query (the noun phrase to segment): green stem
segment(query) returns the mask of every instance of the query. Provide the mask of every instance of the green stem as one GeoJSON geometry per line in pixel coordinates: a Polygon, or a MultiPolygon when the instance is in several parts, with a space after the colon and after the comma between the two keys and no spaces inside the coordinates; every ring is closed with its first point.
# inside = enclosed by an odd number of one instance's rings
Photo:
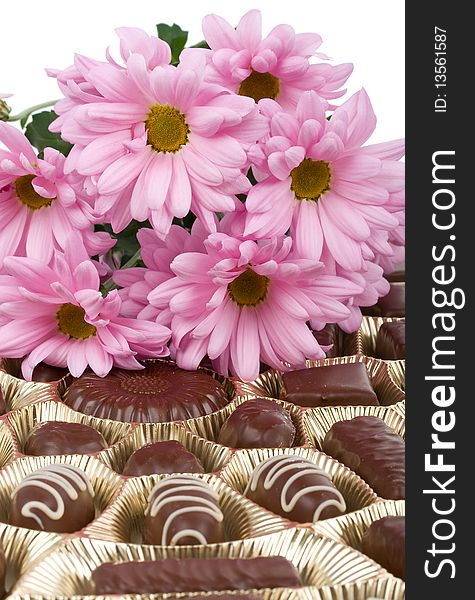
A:
{"type": "Polygon", "coordinates": [[[19,113],[15,115],[10,115],[7,120],[11,122],[14,121],[18,121],[18,120],[22,121],[28,118],[32,113],[37,111],[43,108],[46,108],[54,105],[59,100],[52,100],[35,105],[30,107],[19,113]]]}
{"type": "MultiPolygon", "coordinates": [[[[120,270],[132,267],[136,265],[141,256],[141,251],[139,248],[132,257],[122,266],[120,270]]],[[[111,276],[102,286],[103,291],[108,293],[108,292],[117,287],[111,276]]]]}

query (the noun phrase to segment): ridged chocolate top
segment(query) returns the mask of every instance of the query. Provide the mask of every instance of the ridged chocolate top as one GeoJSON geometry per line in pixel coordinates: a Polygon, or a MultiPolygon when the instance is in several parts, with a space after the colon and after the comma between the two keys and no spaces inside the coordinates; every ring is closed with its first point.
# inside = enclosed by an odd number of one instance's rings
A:
{"type": "Polygon", "coordinates": [[[186,371],[169,362],[148,364],[143,370],[132,371],[114,368],[104,379],[89,371],[72,383],[65,396],[65,403],[79,412],[101,418],[127,422],[166,422],[194,418],[217,411],[227,403],[227,396],[222,384],[202,371],[186,371]]]}
{"type": "Polygon", "coordinates": [[[92,573],[95,594],[125,594],[215,591],[289,587],[298,587],[303,585],[295,566],[284,557],[277,556],[273,557],[198,559],[200,558],[163,559],[155,561],[137,561],[114,564],[105,562],[92,573]]]}
{"type": "Polygon", "coordinates": [[[400,436],[380,419],[372,416],[363,416],[335,423],[327,433],[323,443],[323,451],[346,465],[364,479],[374,490],[378,495],[386,499],[405,499],[405,444],[400,436]]]}

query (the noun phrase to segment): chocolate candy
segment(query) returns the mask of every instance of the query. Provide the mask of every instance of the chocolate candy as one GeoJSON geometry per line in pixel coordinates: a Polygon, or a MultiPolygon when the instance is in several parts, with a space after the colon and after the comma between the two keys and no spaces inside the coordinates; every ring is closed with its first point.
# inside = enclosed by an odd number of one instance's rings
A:
{"type": "Polygon", "coordinates": [[[322,346],[330,346],[332,347],[325,351],[325,353],[328,358],[339,356],[339,336],[341,331],[337,325],[333,323],[325,325],[325,327],[319,331],[313,330],[313,334],[318,343],[322,346]]]}
{"type": "Polygon", "coordinates": [[[197,457],[189,451],[178,441],[171,440],[147,444],[133,453],[128,460],[123,471],[123,475],[130,476],[138,476],[154,474],[189,473],[204,473],[203,467],[197,457]]]}
{"type": "Polygon", "coordinates": [[[205,482],[191,475],[173,475],[155,484],[148,497],[148,506],[145,512],[143,532],[144,543],[158,545],[191,545],[224,542],[223,514],[219,506],[217,493],[205,482]]]}
{"type": "Polygon", "coordinates": [[[6,403],[3,392],[1,386],[0,389],[0,415],[2,415],[6,413],[7,412],[7,408],[6,403]]]}
{"type": "Polygon", "coordinates": [[[261,398],[249,400],[238,406],[222,426],[217,443],[233,448],[283,447],[291,447],[295,437],[295,427],[289,413],[275,402],[261,398]]]}
{"type": "Polygon", "coordinates": [[[10,525],[37,530],[61,533],[70,533],[78,531],[94,519],[95,513],[93,497],[94,491],[86,474],[77,467],[65,464],[52,464],[36,471],[25,477],[18,487],[14,490],[9,520],[10,525]]]}
{"type": "Polygon", "coordinates": [[[323,443],[323,451],[346,465],[364,479],[380,497],[397,500],[405,498],[405,444],[401,437],[380,419],[372,416],[363,416],[335,423],[327,433],[323,443]]]}
{"type": "Polygon", "coordinates": [[[227,403],[226,393],[220,382],[201,371],[186,371],[178,368],[175,364],[166,362],[148,364],[144,370],[131,371],[120,369],[114,369],[104,378],[88,372],[72,383],[65,396],[66,404],[79,412],[101,418],[129,422],[163,422],[194,418],[217,411],[227,403]]]}
{"type": "Polygon", "coordinates": [[[250,499],[267,509],[288,519],[302,523],[313,522],[324,519],[339,516],[345,512],[346,508],[345,500],[326,473],[309,460],[295,455],[278,455],[269,458],[262,462],[255,468],[246,488],[245,495],[250,499]]]}
{"type": "Polygon", "coordinates": [[[375,306],[362,308],[363,315],[389,317],[405,317],[405,281],[395,281],[390,283],[390,290],[388,294],[380,298],[375,306]]]}
{"type": "Polygon", "coordinates": [[[302,406],[311,407],[323,406],[378,405],[378,398],[371,385],[367,370],[363,363],[347,363],[299,370],[283,373],[284,388],[282,396],[286,401],[302,406]]]}
{"type": "Polygon", "coordinates": [[[378,332],[376,343],[375,356],[382,359],[389,360],[394,360],[405,359],[405,321],[393,321],[389,322],[383,323],[378,332]]]}
{"type": "Polygon", "coordinates": [[[385,274],[385,278],[390,282],[405,282],[406,277],[405,276],[405,271],[404,269],[400,269],[388,274],[385,274]]]}
{"type": "Polygon", "coordinates": [[[68,369],[58,367],[46,364],[47,363],[39,363],[34,369],[32,375],[32,381],[39,382],[51,382],[59,380],[66,376],[69,372],[68,369]]]}
{"type": "Polygon", "coordinates": [[[294,565],[282,556],[271,557],[202,559],[198,558],[170,558],[153,561],[139,561],[119,563],[103,563],[92,574],[95,594],[129,594],[195,592],[256,589],[264,588],[297,587],[304,585],[294,565]]]}
{"type": "Polygon", "coordinates": [[[397,577],[405,579],[405,516],[387,516],[373,522],[364,535],[362,541],[362,552],[380,564],[387,570],[397,577]]]}
{"type": "Polygon", "coordinates": [[[37,456],[67,454],[82,454],[99,452],[108,446],[102,435],[92,427],[79,423],[73,423],[57,421],[39,423],[29,434],[24,447],[24,454],[37,456]]]}

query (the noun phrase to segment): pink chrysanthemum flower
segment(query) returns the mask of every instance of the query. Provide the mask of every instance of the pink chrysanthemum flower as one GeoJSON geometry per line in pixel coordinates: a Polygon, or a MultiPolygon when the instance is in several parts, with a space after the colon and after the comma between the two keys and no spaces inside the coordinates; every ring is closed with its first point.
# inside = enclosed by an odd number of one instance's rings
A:
{"type": "Polygon", "coordinates": [[[303,365],[306,358],[317,359],[326,356],[306,324],[311,318],[331,323],[345,318],[351,313],[342,302],[363,290],[348,280],[323,273],[323,265],[312,260],[295,259],[290,256],[292,241],[290,237],[259,242],[237,239],[221,233],[209,235],[204,244],[204,251],[183,253],[176,257],[170,266],[176,276],[161,284],[148,295],[149,301],[158,308],[171,310],[173,317],[171,325],[177,363],[185,369],[195,369],[206,354],[213,360],[214,367],[222,374],[230,372],[245,380],[251,380],[258,376],[260,360],[276,368],[285,369],[284,361],[298,367],[303,365]]]}
{"type": "Polygon", "coordinates": [[[101,196],[95,208],[109,218],[114,226],[124,226],[133,219],[141,221],[149,219],[162,237],[167,234],[174,217],[183,217],[191,210],[211,230],[215,230],[214,211],[225,212],[233,209],[233,194],[247,192],[250,184],[242,171],[248,166],[247,149],[267,132],[267,121],[260,114],[252,99],[236,96],[219,86],[204,82],[205,60],[203,55],[192,55],[177,66],[158,66],[149,70],[145,56],[135,51],[127,58],[125,70],[110,64],[101,64],[89,69],[87,77],[105,98],[99,102],[88,102],[73,108],[69,117],[62,122],[61,135],[76,145],[67,159],[68,168],[90,177],[97,183],[97,192],[101,196]]]}
{"type": "Polygon", "coordinates": [[[147,301],[148,294],[160,284],[175,276],[170,266],[174,258],[178,255],[185,252],[203,252],[203,241],[207,236],[207,234],[199,221],[195,221],[191,234],[185,229],[173,224],[166,238],[162,240],[153,229],[143,228],[136,233],[141,249],[141,258],[146,267],[135,267],[116,270],[113,275],[114,282],[122,288],[119,292],[122,302],[122,314],[128,317],[146,319],[169,326],[173,315],[169,309],[158,309],[147,301]]]}
{"type": "Polygon", "coordinates": [[[121,316],[121,299],[116,289],[104,297],[99,290],[100,283],[97,269],[90,260],[78,234],[73,234],[69,237],[64,254],[56,251],[52,268],[37,259],[23,257],[6,257],[5,268],[8,274],[1,276],[0,295],[0,357],[25,357],[22,364],[22,372],[26,379],[31,379],[34,367],[42,361],[55,366],[67,367],[73,376],[79,377],[88,366],[99,376],[105,376],[113,366],[128,369],[144,368],[136,359],[168,355],[167,343],[170,333],[169,329],[161,325],[140,319],[131,319],[121,316]]]}
{"type": "Polygon", "coordinates": [[[88,251],[93,255],[107,251],[116,242],[105,232],[94,233],[93,223],[96,219],[93,209],[77,192],[79,184],[77,176],[65,175],[64,170],[65,157],[55,149],[45,147],[43,159],[39,159],[29,141],[19,130],[5,123],[0,123],[0,142],[6,149],[0,148],[0,268],[5,257],[11,255],[27,255],[49,264],[55,249],[64,249],[68,235],[75,230],[79,231],[88,251]]]}
{"type": "MultiPolygon", "coordinates": [[[[235,30],[225,19],[213,14],[206,16],[203,21],[203,30],[205,39],[212,50],[186,49],[183,54],[202,52],[208,57],[207,78],[210,82],[219,84],[240,95],[251,97],[257,102],[263,98],[270,98],[278,101],[281,106],[287,109],[295,107],[299,98],[305,90],[315,90],[321,98],[329,100],[342,96],[347,91],[340,89],[354,69],[352,64],[343,64],[335,66],[325,63],[311,64],[308,58],[313,57],[323,41],[319,35],[310,33],[296,34],[290,25],[278,25],[263,40],[262,33],[261,13],[257,10],[251,10],[243,16],[235,30]]],[[[320,53],[320,58],[327,58],[320,53]]]]}
{"type": "Polygon", "coordinates": [[[269,115],[271,135],[266,143],[257,145],[253,148],[253,163],[256,176],[262,181],[250,190],[246,203],[248,214],[245,234],[263,237],[285,233],[290,227],[297,253],[302,256],[319,260],[325,248],[342,268],[352,271],[360,271],[364,266],[364,259],[372,260],[376,253],[390,257],[393,251],[388,242],[389,234],[399,226],[399,221],[388,207],[390,192],[402,190],[404,185],[404,164],[394,159],[403,153],[403,140],[361,147],[374,131],[376,119],[367,94],[363,89],[354,95],[334,112],[329,121],[325,118],[325,107],[314,92],[307,92],[302,95],[294,114],[284,112],[272,101],[261,101],[262,109],[269,115]]]}

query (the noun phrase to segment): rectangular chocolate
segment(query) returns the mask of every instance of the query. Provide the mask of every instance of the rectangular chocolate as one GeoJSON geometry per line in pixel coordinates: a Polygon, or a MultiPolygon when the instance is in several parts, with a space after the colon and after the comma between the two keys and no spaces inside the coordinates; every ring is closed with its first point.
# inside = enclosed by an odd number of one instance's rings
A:
{"type": "Polygon", "coordinates": [[[333,425],[324,438],[323,447],[324,452],[340,461],[363,478],[381,498],[397,500],[405,498],[405,444],[401,437],[382,420],[372,416],[360,416],[349,420],[339,421],[333,425]]]}
{"type": "Polygon", "coordinates": [[[362,552],[380,564],[395,576],[404,579],[405,577],[405,516],[386,516],[372,523],[363,536],[361,548],[362,552]]]}
{"type": "Polygon", "coordinates": [[[365,307],[361,309],[363,314],[368,316],[385,317],[405,317],[405,282],[403,281],[390,282],[390,292],[385,296],[381,297],[375,305],[371,307],[365,307]]]}
{"type": "Polygon", "coordinates": [[[377,396],[373,389],[364,363],[347,363],[311,368],[283,373],[284,390],[281,398],[300,406],[311,407],[331,406],[370,405],[379,405],[377,396]]]}
{"type": "Polygon", "coordinates": [[[162,559],[154,561],[139,561],[119,563],[103,563],[92,574],[95,594],[131,594],[244,590],[264,588],[298,587],[303,585],[295,566],[283,556],[274,557],[201,559],[195,558],[173,559],[162,559]]]}
{"type": "Polygon", "coordinates": [[[392,321],[390,322],[383,323],[378,332],[376,342],[375,357],[386,360],[398,360],[405,359],[405,321],[392,321]]]}
{"type": "Polygon", "coordinates": [[[325,353],[328,358],[333,358],[341,355],[339,345],[340,347],[340,336],[342,332],[336,324],[332,323],[325,325],[325,327],[319,331],[313,330],[313,335],[319,344],[322,347],[331,346],[325,353]]]}

